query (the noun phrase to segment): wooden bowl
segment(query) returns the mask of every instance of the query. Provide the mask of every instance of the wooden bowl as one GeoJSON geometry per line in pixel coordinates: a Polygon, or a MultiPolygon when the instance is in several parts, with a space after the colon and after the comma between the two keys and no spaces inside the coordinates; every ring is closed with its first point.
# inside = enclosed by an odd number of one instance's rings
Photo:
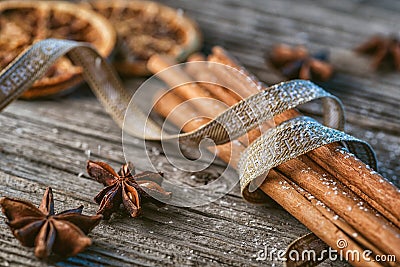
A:
{"type": "MultiPolygon", "coordinates": [[[[93,11],[76,4],[60,1],[0,1],[0,70],[5,67],[24,50],[36,41],[49,38],[67,39],[91,43],[99,52],[104,57],[108,57],[111,53],[116,43],[116,33],[113,26],[102,16],[93,11]]],[[[47,97],[56,94],[64,93],[68,90],[82,81],[82,71],[80,67],[76,66],[66,57],[61,57],[50,69],[44,77],[35,82],[33,86],[22,95],[22,98],[30,98],[47,97]]]]}

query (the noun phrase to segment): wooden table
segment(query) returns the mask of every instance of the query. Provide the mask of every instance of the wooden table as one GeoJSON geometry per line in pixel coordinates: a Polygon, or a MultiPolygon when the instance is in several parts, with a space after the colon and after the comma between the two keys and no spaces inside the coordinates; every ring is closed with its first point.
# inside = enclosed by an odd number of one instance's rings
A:
{"type": "MultiPolygon", "coordinates": [[[[400,80],[397,72],[371,72],[367,58],[358,56],[351,52],[352,48],[376,32],[390,33],[398,31],[400,2],[395,0],[367,1],[348,1],[230,0],[167,0],[166,4],[182,9],[199,23],[204,35],[205,43],[204,52],[208,52],[213,45],[221,45],[231,52],[251,71],[268,84],[279,82],[283,79],[264,63],[264,55],[276,43],[282,42],[292,44],[305,43],[313,52],[324,48],[330,52],[331,60],[337,71],[333,79],[321,85],[343,100],[347,113],[347,132],[370,142],[376,150],[382,174],[399,187],[400,123],[400,80]]],[[[61,266],[144,265],[149,266],[172,265],[219,265],[248,266],[282,264],[276,261],[256,262],[256,253],[266,245],[271,249],[284,249],[294,239],[307,232],[306,228],[273,202],[260,206],[245,203],[237,188],[218,201],[202,207],[190,208],[167,207],[159,209],[152,207],[147,209],[141,218],[132,219],[119,215],[109,222],[103,222],[90,234],[94,242],[85,252],[61,262],[44,263],[35,259],[32,250],[20,246],[5,224],[3,214],[0,221],[0,266],[44,266],[48,264],[61,266]]],[[[52,186],[55,192],[56,206],[57,211],[85,204],[84,212],[93,214],[97,208],[92,199],[102,186],[89,179],[85,173],[85,164],[90,150],[91,159],[105,160],[117,168],[124,160],[121,143],[121,131],[106,113],[91,92],[84,86],[67,97],[36,101],[16,101],[0,114],[0,194],[28,199],[38,204],[46,186],[52,186]]],[[[196,174],[195,182],[202,183],[206,179],[218,174],[220,167],[216,166],[209,171],[196,174]]],[[[173,170],[168,164],[163,164],[166,174],[181,179],[188,179],[189,174],[173,170]]],[[[312,104],[302,108],[306,114],[319,115],[318,105],[312,104]]],[[[343,262],[325,262],[324,266],[344,266],[343,262]]],[[[138,79],[126,82],[131,87],[136,87],[142,80],[138,79]]],[[[162,162],[166,160],[155,152],[153,157],[162,162]]]]}

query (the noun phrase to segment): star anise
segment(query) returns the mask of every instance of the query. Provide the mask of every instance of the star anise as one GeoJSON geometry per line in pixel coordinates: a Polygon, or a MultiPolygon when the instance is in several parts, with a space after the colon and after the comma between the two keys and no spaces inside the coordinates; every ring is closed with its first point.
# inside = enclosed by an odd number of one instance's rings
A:
{"type": "Polygon", "coordinates": [[[373,57],[371,66],[376,69],[380,66],[385,62],[391,63],[397,71],[400,71],[400,41],[398,38],[391,36],[387,37],[377,35],[372,37],[368,40],[359,46],[355,48],[356,52],[364,54],[371,54],[373,57]]]}
{"type": "Polygon", "coordinates": [[[106,186],[94,199],[100,206],[96,214],[102,214],[106,220],[110,218],[111,214],[117,211],[122,204],[131,217],[136,217],[140,214],[142,203],[150,202],[160,206],[164,205],[163,200],[169,200],[171,193],[164,190],[161,186],[163,179],[162,173],[156,173],[147,171],[136,175],[133,166],[129,163],[123,165],[117,174],[112,167],[103,162],[88,161],[87,166],[87,171],[90,176],[106,186]]]}
{"type": "Polygon", "coordinates": [[[305,47],[301,46],[292,47],[282,44],[280,44],[274,47],[268,58],[273,67],[277,68],[283,75],[289,79],[293,79],[297,78],[318,81],[326,81],[330,79],[333,73],[333,67],[328,62],[328,53],[324,51],[314,54],[309,54],[305,47]]]}
{"type": "Polygon", "coordinates": [[[30,202],[6,197],[0,198],[0,203],[3,212],[7,218],[7,224],[11,229],[13,234],[20,242],[24,246],[31,247],[35,247],[35,255],[39,258],[46,258],[53,252],[61,256],[72,256],[79,253],[91,244],[91,239],[86,236],[102,219],[102,215],[90,216],[82,215],[83,206],[55,214],[52,189],[48,186],[38,209],[30,202]]]}

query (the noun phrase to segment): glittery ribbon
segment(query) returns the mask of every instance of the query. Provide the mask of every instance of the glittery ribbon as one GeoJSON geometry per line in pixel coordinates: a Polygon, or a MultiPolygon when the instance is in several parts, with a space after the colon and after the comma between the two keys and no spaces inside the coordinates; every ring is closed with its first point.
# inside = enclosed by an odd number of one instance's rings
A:
{"type": "MultiPolygon", "coordinates": [[[[210,137],[217,145],[228,142],[244,134],[274,116],[302,104],[319,98],[323,98],[324,108],[324,121],[327,126],[343,130],[344,120],[342,105],[339,100],[316,85],[309,81],[296,80],[278,84],[270,87],[241,101],[228,109],[213,120],[197,130],[179,135],[170,135],[163,133],[161,128],[144,114],[139,108],[129,102],[131,97],[124,88],[113,68],[88,44],[65,40],[47,39],[36,43],[25,51],[0,73],[0,110],[32,86],[35,81],[44,75],[57,59],[66,54],[70,57],[74,64],[81,66],[83,70],[83,76],[107,111],[118,125],[122,128],[125,111],[134,114],[135,122],[123,129],[130,134],[148,140],[170,140],[175,139],[182,143],[199,144],[202,139],[210,137]]],[[[369,145],[364,142],[337,130],[323,126],[312,119],[302,117],[284,123],[266,132],[248,147],[241,157],[239,171],[244,197],[249,196],[248,186],[250,182],[277,165],[303,154],[313,149],[333,142],[344,141],[349,149],[362,159],[366,158],[366,163],[376,167],[375,155],[369,145]]]]}
{"type": "Polygon", "coordinates": [[[262,182],[269,170],[289,160],[297,157],[324,145],[336,142],[340,142],[352,152],[357,154],[358,158],[370,165],[376,167],[376,163],[375,156],[372,149],[368,143],[351,136],[341,131],[324,126],[318,122],[311,118],[302,116],[289,120],[266,132],[257,139],[242,153],[238,168],[243,196],[246,197],[262,182]],[[249,190],[250,183],[258,178],[260,180],[253,188],[253,190],[249,190]]]}
{"type": "Polygon", "coordinates": [[[125,111],[129,108],[129,112],[135,115],[135,123],[124,129],[131,134],[147,140],[178,139],[182,142],[197,144],[204,138],[211,138],[217,145],[225,143],[244,134],[266,120],[289,109],[318,98],[324,98],[324,106],[328,106],[325,113],[325,120],[330,127],[343,128],[343,114],[340,101],[335,97],[309,81],[296,80],[272,86],[242,101],[228,109],[213,120],[196,131],[178,135],[169,135],[164,133],[161,138],[162,130],[158,125],[148,118],[134,104],[129,103],[130,97],[113,69],[93,48],[87,44],[64,40],[48,39],[36,43],[23,53],[6,68],[2,72],[0,78],[0,110],[26,90],[50,68],[59,57],[67,54],[75,64],[83,67],[83,76],[106,109],[118,125],[122,127],[125,111]]]}
{"type": "MultiPolygon", "coordinates": [[[[183,143],[198,144],[203,138],[210,138],[217,144],[221,144],[231,141],[276,115],[302,104],[319,98],[323,99],[324,115],[324,126],[311,118],[299,117],[285,122],[265,132],[248,147],[242,154],[239,164],[239,172],[243,196],[249,200],[256,201],[259,192],[255,190],[259,184],[259,178],[264,178],[270,169],[284,162],[304,154],[313,149],[334,142],[341,142],[352,152],[368,164],[376,168],[376,162],[374,153],[368,144],[343,132],[331,128],[343,129],[344,123],[343,109],[340,101],[335,97],[309,81],[296,80],[277,84],[255,94],[231,107],[207,124],[195,131],[178,135],[166,135],[157,124],[144,115],[140,109],[130,102],[131,97],[124,88],[114,70],[90,45],[66,40],[47,39],[36,43],[25,51],[0,73],[0,111],[25,91],[30,88],[35,81],[44,75],[57,59],[66,54],[70,57],[74,64],[81,66],[83,70],[83,76],[107,111],[118,125],[122,128],[126,112],[134,115],[136,121],[123,129],[130,134],[148,140],[176,139],[183,143]],[[253,188],[248,190],[253,182],[253,188]]],[[[295,241],[295,244],[310,243],[310,237],[306,236],[295,241]]],[[[312,240],[319,240],[316,236],[312,234],[312,240]]],[[[312,266],[317,263],[308,263],[312,266]]]]}

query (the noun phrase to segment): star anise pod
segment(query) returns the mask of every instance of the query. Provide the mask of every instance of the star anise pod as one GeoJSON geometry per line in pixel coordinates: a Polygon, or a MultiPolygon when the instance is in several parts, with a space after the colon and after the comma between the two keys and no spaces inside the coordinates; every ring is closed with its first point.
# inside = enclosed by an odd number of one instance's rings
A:
{"type": "Polygon", "coordinates": [[[117,174],[111,166],[103,162],[88,161],[87,166],[87,171],[90,176],[100,183],[102,183],[105,187],[94,199],[100,206],[96,214],[102,214],[106,220],[110,218],[111,214],[117,211],[122,204],[131,217],[136,217],[140,214],[142,203],[150,202],[160,206],[165,204],[159,200],[169,200],[171,193],[164,190],[161,186],[163,179],[162,173],[156,173],[147,171],[136,175],[133,166],[129,163],[123,165],[117,174]]]}
{"type": "Polygon", "coordinates": [[[82,215],[83,206],[55,214],[52,189],[48,186],[38,209],[30,202],[6,197],[0,198],[0,203],[3,212],[7,218],[7,224],[11,229],[13,234],[20,242],[24,246],[31,247],[35,247],[35,255],[39,258],[46,258],[53,252],[61,256],[72,256],[79,253],[91,244],[91,239],[86,236],[102,219],[102,215],[90,216],[82,215]]]}
{"type": "Polygon", "coordinates": [[[273,67],[277,68],[283,75],[289,79],[294,79],[298,78],[302,79],[318,81],[326,81],[330,79],[333,73],[333,67],[327,62],[328,58],[328,54],[324,51],[316,54],[309,54],[307,50],[302,46],[291,47],[280,43],[279,45],[275,46],[267,59],[271,63],[273,67]]]}
{"type": "Polygon", "coordinates": [[[364,54],[369,54],[373,56],[372,62],[372,66],[375,70],[385,62],[392,64],[397,71],[400,71],[400,41],[398,38],[391,36],[387,37],[377,35],[372,37],[364,43],[354,49],[356,52],[364,54]]]}

